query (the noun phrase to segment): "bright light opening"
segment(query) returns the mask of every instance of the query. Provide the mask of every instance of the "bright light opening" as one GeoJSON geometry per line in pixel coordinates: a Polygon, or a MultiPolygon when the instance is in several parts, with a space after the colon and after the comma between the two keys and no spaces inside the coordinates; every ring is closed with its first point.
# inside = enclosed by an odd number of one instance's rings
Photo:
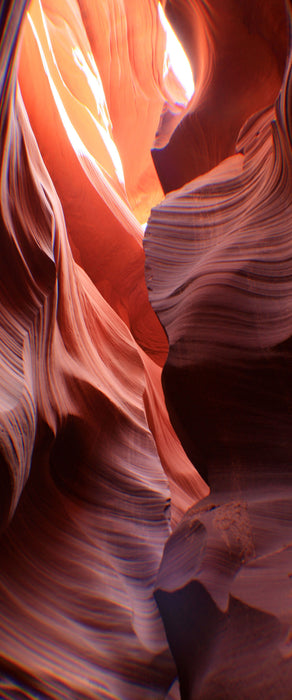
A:
{"type": "Polygon", "coordinates": [[[181,89],[178,89],[177,102],[184,105],[190,101],[194,94],[195,90],[195,85],[192,70],[188,59],[181,44],[178,39],[174,31],[166,17],[163,9],[159,1],[158,6],[158,11],[160,20],[163,28],[166,34],[166,47],[163,70],[163,77],[166,81],[170,73],[173,73],[181,89]]]}

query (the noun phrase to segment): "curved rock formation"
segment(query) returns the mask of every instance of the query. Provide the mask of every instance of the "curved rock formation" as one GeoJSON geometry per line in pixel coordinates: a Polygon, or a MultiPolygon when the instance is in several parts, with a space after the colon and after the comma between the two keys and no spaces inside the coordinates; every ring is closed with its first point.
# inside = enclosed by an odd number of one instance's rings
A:
{"type": "Polygon", "coordinates": [[[163,700],[254,700],[260,697],[290,700],[291,688],[291,249],[291,58],[284,76],[291,3],[274,0],[167,0],[96,0],[3,0],[0,11],[0,477],[0,697],[6,700],[35,697],[39,700],[163,700]],[[149,151],[155,142],[153,156],[165,191],[173,191],[157,206],[163,194],[149,151]],[[144,274],[143,227],[152,208],[145,239],[147,287],[144,274]],[[184,44],[194,74],[171,27],[167,16],[184,44]]]}
{"type": "Polygon", "coordinates": [[[178,0],[167,0],[166,10],[178,33],[188,53],[195,77],[196,89],[193,99],[193,107],[176,130],[165,149],[152,152],[165,193],[174,190],[214,167],[225,158],[234,154],[239,131],[250,115],[274,102],[280,89],[287,55],[288,31],[284,0],[257,0],[253,2],[242,0],[192,0],[185,2],[178,0]]]}
{"type": "MultiPolygon", "coordinates": [[[[194,700],[276,698],[287,700],[291,695],[292,672],[291,654],[292,594],[291,571],[292,432],[291,409],[291,325],[292,321],[291,256],[292,194],[291,181],[291,53],[276,108],[264,109],[248,119],[237,140],[236,153],[205,174],[171,194],[152,211],[145,237],[147,279],[151,302],[167,333],[170,347],[163,373],[163,385],[168,409],[174,426],[190,458],[210,485],[211,494],[188,512],[166,545],[157,583],[157,598],[171,648],[179,670],[182,698],[194,700]]],[[[255,86],[262,75],[260,62],[254,66],[255,86]]],[[[267,3],[272,16],[279,9],[272,3],[267,3]]],[[[200,134],[195,118],[192,127],[199,141],[200,134]]],[[[254,100],[262,99],[256,91],[254,100]]]]}
{"type": "MultiPolygon", "coordinates": [[[[144,275],[142,229],[129,206],[122,162],[115,143],[105,94],[84,27],[88,12],[88,3],[4,2],[1,6],[0,88],[1,92],[1,237],[0,350],[1,498],[0,595],[0,698],[14,700],[18,697],[57,698],[164,698],[176,672],[152,590],[170,527],[194,501],[208,490],[185,455],[168,419],[160,382],[161,366],[168,350],[165,335],[148,301],[144,275]]],[[[163,61],[167,53],[166,38],[156,5],[145,2],[145,12],[160,28],[158,58],[146,31],[157,86],[149,78],[150,92],[157,92],[152,118],[155,125],[166,96],[172,109],[186,109],[186,94],[170,70],[163,76],[163,61]],[[170,102],[180,95],[182,106],[170,102]]],[[[115,55],[114,31],[121,29],[120,14],[111,19],[111,50],[115,55]]],[[[149,201],[153,201],[155,175],[150,173],[149,201]]],[[[149,167],[143,155],[139,167],[139,179],[149,167]]],[[[112,3],[112,12],[121,10],[121,3],[112,3]]],[[[153,99],[141,89],[141,101],[153,99]]]]}

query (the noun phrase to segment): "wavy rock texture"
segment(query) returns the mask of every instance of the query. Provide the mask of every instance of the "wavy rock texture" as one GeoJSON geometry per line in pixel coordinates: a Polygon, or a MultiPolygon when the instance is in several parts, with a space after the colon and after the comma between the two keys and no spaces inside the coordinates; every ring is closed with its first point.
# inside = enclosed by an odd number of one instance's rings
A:
{"type": "Polygon", "coordinates": [[[170,0],[162,5],[184,45],[195,75],[195,93],[189,63],[169,26],[161,5],[154,0],[35,0],[3,1],[0,12],[0,151],[1,155],[0,410],[1,539],[0,554],[0,697],[49,699],[204,700],[275,698],[289,700],[291,693],[291,284],[291,128],[290,61],[284,76],[290,7],[285,1],[170,0]],[[144,274],[143,227],[153,206],[145,238],[147,287],[144,274]],[[161,187],[149,152],[156,137],[153,155],[162,183],[161,187]],[[162,189],[174,191],[160,204],[162,189]],[[178,55],[183,66],[182,78],[178,74],[178,55]]]}
{"type": "MultiPolygon", "coordinates": [[[[185,89],[172,71],[165,30],[156,4],[145,2],[145,54],[142,59],[131,44],[131,24],[124,5],[118,2],[97,4],[95,10],[107,18],[107,34],[89,3],[5,2],[1,6],[1,291],[0,295],[1,341],[0,381],[1,463],[0,631],[0,698],[19,698],[164,698],[177,673],[152,591],[170,526],[208,489],[189,462],[169,422],[160,382],[161,368],[168,349],[165,336],[149,304],[145,284],[141,226],[130,209],[127,189],[138,192],[140,177],[149,183],[142,209],[157,198],[157,178],[151,165],[148,143],[165,101],[178,114],[188,106],[185,89]],[[124,169],[115,139],[123,156],[124,133],[117,91],[137,106],[136,129],[146,102],[153,123],[144,117],[145,150],[138,157],[132,184],[128,185],[132,154],[124,169]],[[108,83],[102,74],[109,65],[106,47],[113,59],[108,83]],[[102,47],[99,72],[93,55],[102,47]],[[112,96],[112,123],[108,105],[112,96]],[[122,82],[117,84],[116,70],[122,82]]],[[[141,141],[130,123],[130,135],[141,141]]],[[[129,11],[130,19],[137,23],[137,16],[129,11]]]]}
{"type": "Polygon", "coordinates": [[[166,10],[178,33],[188,53],[196,81],[196,90],[192,100],[193,107],[173,135],[164,150],[152,151],[165,193],[176,189],[214,167],[221,161],[234,153],[239,131],[251,114],[272,104],[277,97],[281,85],[287,54],[288,32],[284,0],[274,0],[253,2],[242,0],[192,0],[185,2],[178,0],[167,0],[166,10]]]}
{"type": "MultiPolygon", "coordinates": [[[[147,283],[152,304],[167,333],[170,347],[162,379],[169,414],[187,452],[211,487],[211,495],[189,510],[166,544],[158,578],[156,596],[179,673],[182,698],[195,700],[275,698],[290,699],[292,679],[291,644],[292,605],[291,450],[291,329],[292,317],[291,252],[292,198],[291,177],[291,52],[275,108],[266,108],[266,99],[277,85],[262,73],[261,56],[254,63],[254,82],[238,87],[246,111],[250,94],[254,95],[250,105],[265,108],[249,118],[238,137],[235,154],[165,198],[152,212],[145,235],[147,283]],[[258,80],[263,81],[261,93],[257,91],[258,80]]],[[[271,29],[278,20],[279,3],[256,3],[258,11],[264,10],[271,29]]],[[[233,28],[245,26],[246,18],[233,2],[233,28]]],[[[251,8],[247,26],[253,40],[257,42],[255,16],[251,8]]],[[[199,142],[200,134],[196,115],[186,117],[199,142]]],[[[215,18],[216,2],[208,4],[210,21],[215,18]]],[[[285,43],[279,47],[279,56],[285,49],[285,43]]],[[[286,6],[291,21],[291,5],[286,6]]],[[[232,2],[225,6],[231,12],[232,2]]]]}

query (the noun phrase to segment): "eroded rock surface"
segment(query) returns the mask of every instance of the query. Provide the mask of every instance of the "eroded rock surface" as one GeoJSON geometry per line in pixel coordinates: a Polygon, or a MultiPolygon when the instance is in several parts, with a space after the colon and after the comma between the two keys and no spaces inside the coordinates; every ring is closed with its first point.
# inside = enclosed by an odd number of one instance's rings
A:
{"type": "Polygon", "coordinates": [[[290,3],[277,1],[175,0],[160,4],[153,0],[41,0],[3,1],[0,12],[0,156],[1,160],[0,353],[0,697],[6,700],[35,697],[39,700],[103,700],[178,700],[254,700],[259,697],[291,700],[291,222],[291,118],[290,57],[287,66],[290,3]],[[190,66],[167,22],[167,16],[182,41],[194,72],[194,86],[190,66]],[[153,145],[160,185],[150,152],[153,145]],[[177,65],[178,54],[184,69],[180,77],[177,65]],[[143,226],[151,212],[143,245],[143,226]]]}
{"type": "Polygon", "coordinates": [[[146,176],[151,202],[158,186],[141,117],[144,103],[154,102],[150,132],[156,129],[163,103],[180,95],[179,111],[187,106],[184,91],[171,71],[163,77],[166,36],[155,5],[145,2],[145,16],[158,28],[154,48],[150,28],[146,23],[145,40],[156,83],[133,51],[130,64],[140,77],[135,85],[122,56],[129,51],[125,5],[104,3],[95,8],[101,13],[109,13],[110,36],[102,32],[104,69],[108,63],[106,48],[113,54],[112,72],[124,65],[119,86],[113,74],[108,85],[94,58],[95,45],[87,26],[101,33],[101,20],[95,25],[87,3],[3,3],[1,11],[1,334],[1,535],[0,560],[0,698],[32,697],[45,698],[164,698],[176,674],[153,591],[162,552],[173,523],[207,488],[186,456],[170,424],[161,387],[161,368],[167,353],[167,339],[149,303],[144,276],[143,231],[128,202],[135,195],[127,174],[132,164],[123,165],[114,138],[123,154],[116,131],[123,128],[113,106],[112,123],[108,103],[117,90],[137,106],[136,126],[144,130],[146,153],[138,152],[136,180],[146,176]],[[141,96],[136,105],[134,97],[137,90],[141,96]]]}
{"type": "MultiPolygon", "coordinates": [[[[289,57],[279,97],[274,108],[261,111],[249,118],[238,137],[235,154],[221,162],[217,167],[172,193],[152,211],[145,237],[147,283],[151,301],[167,333],[170,347],[162,378],[168,410],[174,426],[190,458],[210,485],[211,494],[188,512],[166,545],[157,584],[157,599],[164,619],[170,645],[179,669],[182,697],[203,700],[218,698],[252,699],[261,696],[289,699],[291,691],[292,674],[291,655],[291,502],[292,494],[291,471],[291,337],[292,303],[290,275],[292,207],[291,172],[291,57],[289,57]]],[[[258,78],[256,60],[254,66],[255,86],[258,78]]]]}

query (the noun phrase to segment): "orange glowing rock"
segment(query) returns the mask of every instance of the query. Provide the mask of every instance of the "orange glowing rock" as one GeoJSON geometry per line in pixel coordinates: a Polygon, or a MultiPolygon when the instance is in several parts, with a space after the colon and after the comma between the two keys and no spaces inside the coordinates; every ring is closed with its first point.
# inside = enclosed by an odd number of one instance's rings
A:
{"type": "MultiPolygon", "coordinates": [[[[26,3],[6,4],[1,16],[2,41],[1,46],[1,306],[1,495],[0,660],[1,672],[0,695],[13,699],[21,686],[22,693],[36,693],[41,697],[59,698],[73,693],[77,698],[115,697],[164,698],[176,673],[152,590],[170,527],[195,500],[207,492],[207,487],[189,462],[170,424],[160,382],[161,367],[167,354],[167,339],[149,303],[144,276],[143,230],[128,203],[138,197],[140,178],[149,186],[139,211],[147,211],[161,190],[150,158],[150,143],[166,98],[175,111],[187,108],[186,96],[170,69],[165,30],[157,7],[145,2],[145,13],[157,28],[157,46],[154,52],[148,29],[145,35],[154,73],[146,91],[145,60],[135,69],[139,77],[131,100],[140,90],[140,105],[135,118],[137,131],[145,105],[154,101],[143,127],[144,141],[129,125],[134,147],[142,156],[134,159],[138,171],[128,185],[131,161],[123,163],[116,142],[120,121],[105,92],[109,86],[97,65],[85,25],[86,5],[32,2],[25,17],[26,3]],[[21,52],[16,63],[17,36],[21,25],[21,52]],[[173,100],[184,99],[179,108],[173,100]]],[[[129,94],[133,79],[126,68],[122,84],[129,94]]],[[[115,28],[127,37],[117,15],[115,28]]]]}
{"type": "Polygon", "coordinates": [[[291,293],[289,280],[291,215],[290,62],[283,81],[288,44],[288,0],[190,0],[138,0],[3,0],[0,11],[0,233],[0,497],[1,519],[0,576],[0,696],[8,700],[35,695],[40,700],[107,700],[178,700],[180,695],[189,700],[218,700],[219,694],[241,700],[275,692],[280,700],[290,700],[291,679],[290,588],[290,378],[291,293]]]}

